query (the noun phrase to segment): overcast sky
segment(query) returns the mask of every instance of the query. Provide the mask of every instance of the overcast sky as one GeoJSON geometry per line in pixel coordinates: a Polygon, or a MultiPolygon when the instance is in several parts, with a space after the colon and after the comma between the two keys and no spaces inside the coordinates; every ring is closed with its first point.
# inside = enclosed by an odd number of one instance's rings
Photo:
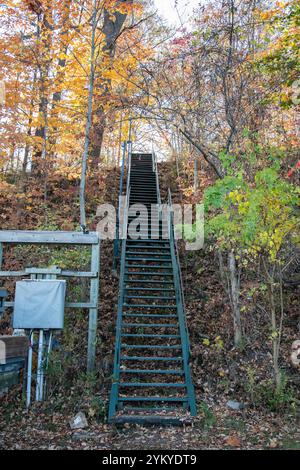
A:
{"type": "Polygon", "coordinates": [[[199,0],[177,0],[178,8],[178,14],[175,7],[175,0],[154,0],[155,5],[158,10],[159,14],[169,21],[170,24],[180,25],[180,21],[179,17],[180,17],[183,22],[191,12],[192,13],[194,8],[200,3],[199,0]]]}

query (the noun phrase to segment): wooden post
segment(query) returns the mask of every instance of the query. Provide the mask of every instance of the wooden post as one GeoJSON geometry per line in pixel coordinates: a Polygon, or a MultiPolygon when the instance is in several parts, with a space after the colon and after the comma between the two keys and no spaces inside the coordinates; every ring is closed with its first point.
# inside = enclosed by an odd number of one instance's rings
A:
{"type": "Polygon", "coordinates": [[[89,321],[88,344],[87,371],[90,372],[94,370],[95,364],[97,332],[98,311],[99,287],[100,258],[100,240],[97,245],[93,245],[92,248],[91,271],[97,273],[97,277],[91,279],[90,294],[90,303],[94,306],[89,309],[89,321]]]}

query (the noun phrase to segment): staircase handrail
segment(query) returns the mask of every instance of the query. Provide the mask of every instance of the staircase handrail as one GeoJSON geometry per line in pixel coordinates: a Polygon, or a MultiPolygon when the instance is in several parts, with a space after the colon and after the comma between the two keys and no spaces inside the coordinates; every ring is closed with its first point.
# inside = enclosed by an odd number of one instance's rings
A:
{"type": "MultiPolygon", "coordinates": [[[[127,235],[128,219],[130,199],[130,185],[127,190],[126,200],[124,214],[122,232],[122,239],[121,260],[119,282],[118,313],[117,311],[116,337],[115,340],[115,349],[113,379],[113,384],[111,393],[112,397],[110,401],[109,417],[111,418],[115,413],[117,404],[118,394],[118,388],[121,352],[121,338],[122,318],[123,306],[125,297],[124,284],[126,257],[127,235]]],[[[127,180],[130,181],[130,178],[127,180]]]]}
{"type": "Polygon", "coordinates": [[[120,224],[122,212],[122,206],[123,198],[122,200],[125,171],[125,167],[127,150],[127,143],[123,141],[122,146],[123,151],[122,154],[122,165],[120,178],[119,191],[118,209],[117,216],[115,236],[114,247],[114,252],[113,269],[116,269],[117,262],[118,256],[119,258],[120,244],[120,224]]]}
{"type": "Polygon", "coordinates": [[[158,171],[157,157],[155,152],[153,150],[152,154],[153,166],[153,172],[155,173],[156,179],[156,186],[157,198],[159,209],[160,212],[161,210],[161,197],[159,180],[158,171]]]}
{"type": "Polygon", "coordinates": [[[183,331],[187,347],[187,356],[189,361],[190,355],[190,343],[188,330],[186,318],[186,310],[183,279],[180,261],[178,245],[175,233],[174,220],[174,213],[173,208],[172,193],[169,187],[168,194],[168,224],[171,252],[174,251],[175,277],[175,285],[177,288],[178,294],[180,298],[178,313],[184,327],[183,331]]]}

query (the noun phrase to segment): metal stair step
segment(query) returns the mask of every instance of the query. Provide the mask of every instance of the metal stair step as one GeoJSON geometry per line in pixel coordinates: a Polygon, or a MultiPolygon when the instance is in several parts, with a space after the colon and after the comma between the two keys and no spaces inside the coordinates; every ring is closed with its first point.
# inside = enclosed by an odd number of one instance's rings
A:
{"type": "Polygon", "coordinates": [[[157,197],[157,193],[156,190],[146,191],[142,189],[140,189],[140,190],[136,188],[131,190],[131,198],[138,198],[141,196],[153,197],[157,197]]]}
{"type": "Polygon", "coordinates": [[[124,313],[123,316],[124,317],[132,317],[149,318],[177,318],[177,315],[173,315],[169,314],[165,315],[161,314],[152,314],[154,315],[148,314],[128,314],[124,313]]]}
{"type": "Polygon", "coordinates": [[[153,193],[152,192],[156,194],[157,193],[157,189],[156,184],[150,185],[149,186],[149,181],[146,188],[145,185],[143,182],[137,181],[137,182],[131,185],[131,193],[132,195],[135,191],[139,191],[144,194],[151,193],[153,193]]]}
{"type": "Polygon", "coordinates": [[[135,179],[131,180],[131,196],[133,193],[133,191],[137,191],[138,190],[142,192],[142,194],[147,194],[151,192],[151,191],[155,192],[156,195],[157,193],[157,188],[154,184],[150,187],[149,188],[149,183],[153,184],[153,180],[151,182],[148,180],[149,181],[144,181],[140,178],[137,179],[135,179]]]}
{"type": "MultiPolygon", "coordinates": [[[[145,211],[141,211],[140,216],[144,216],[149,215],[151,214],[151,210],[152,208],[157,206],[158,204],[158,200],[157,196],[156,191],[151,192],[151,193],[135,191],[133,190],[131,193],[130,197],[130,201],[134,199],[134,204],[130,204],[129,209],[131,205],[144,204],[144,200],[151,207],[147,208],[148,215],[145,211]]],[[[140,209],[145,209],[143,208],[137,208],[139,207],[135,208],[134,207],[135,211],[140,211],[140,209]]]]}
{"type": "Polygon", "coordinates": [[[158,309],[156,308],[163,309],[177,309],[177,306],[168,305],[164,305],[142,304],[132,304],[124,303],[123,306],[129,308],[141,308],[158,309]]]}
{"type": "Polygon", "coordinates": [[[164,296],[166,297],[158,296],[134,296],[125,294],[125,297],[128,299],[132,299],[139,300],[137,299],[152,300],[176,300],[176,297],[174,296],[164,296]]]}
{"type": "Polygon", "coordinates": [[[161,258],[163,257],[157,258],[153,258],[141,257],[137,256],[135,257],[125,257],[126,261],[133,261],[137,260],[138,261],[142,261],[168,263],[170,264],[171,262],[171,256],[169,257],[161,258]]]}
{"type": "MultiPolygon", "coordinates": [[[[130,200],[130,205],[141,204],[146,206],[149,205],[149,206],[157,204],[157,200],[156,197],[138,197],[140,198],[135,197],[131,197],[130,200]]],[[[150,206],[149,209],[151,208],[150,206]]]]}
{"type": "MultiPolygon", "coordinates": [[[[143,253],[150,254],[159,254],[164,251],[170,251],[170,247],[160,248],[161,247],[142,245],[143,246],[136,245],[132,245],[128,247],[130,250],[135,249],[139,249],[137,250],[143,249],[148,250],[152,250],[154,249],[158,251],[153,252],[155,251],[150,252],[148,251],[138,252],[141,254],[145,254],[143,253]]],[[[132,254],[136,252],[133,251],[127,251],[128,254],[132,254]]]]}
{"type": "Polygon", "coordinates": [[[149,211],[151,210],[151,206],[157,204],[157,199],[153,197],[154,198],[145,198],[140,197],[138,198],[130,198],[130,206],[132,206],[138,204],[144,205],[149,211]]]}
{"type": "MultiPolygon", "coordinates": [[[[142,177],[143,180],[146,179],[147,184],[147,188],[148,187],[152,186],[156,188],[156,178],[154,173],[150,173],[148,179],[147,177],[148,175],[147,174],[139,173],[135,173],[131,174],[131,182],[134,181],[136,185],[137,184],[140,183],[140,178],[142,175],[143,179],[142,177]],[[146,178],[144,178],[145,176],[146,176],[146,178]]],[[[141,182],[143,185],[144,183],[144,181],[141,182]]],[[[142,186],[144,187],[146,186],[142,186]]]]}
{"type": "MultiPolygon", "coordinates": [[[[174,285],[172,281],[168,281],[152,280],[128,280],[124,283],[127,284],[155,284],[153,285],[160,284],[174,285]]],[[[174,290],[173,288],[172,290],[174,290]]]]}
{"type": "Polygon", "coordinates": [[[175,339],[179,339],[181,338],[180,335],[162,334],[139,334],[123,333],[122,332],[121,337],[128,338],[160,338],[175,339]]]}
{"type": "MultiPolygon", "coordinates": [[[[161,256],[161,255],[165,256],[167,255],[159,252],[148,252],[132,251],[127,251],[127,254],[134,255],[134,254],[137,255],[148,255],[153,256],[153,255],[157,256],[161,256]]],[[[171,260],[171,255],[170,258],[171,260]]]]}
{"type": "Polygon", "coordinates": [[[124,323],[123,322],[122,327],[127,328],[140,328],[138,327],[145,328],[150,328],[148,327],[155,328],[179,328],[179,325],[177,324],[128,324],[124,323]]]}
{"type": "Polygon", "coordinates": [[[188,401],[188,397],[159,397],[161,396],[155,397],[138,397],[134,396],[136,397],[119,397],[119,402],[145,402],[149,401],[150,402],[182,402],[186,403],[188,401]]]}
{"type": "Polygon", "coordinates": [[[138,292],[143,291],[160,292],[173,292],[176,290],[173,288],[159,288],[135,287],[126,287],[126,291],[136,291],[138,292]]]}
{"type": "Polygon", "coordinates": [[[121,368],[120,373],[125,374],[141,374],[160,375],[184,375],[184,371],[172,369],[168,370],[154,369],[156,370],[146,369],[128,369],[122,370],[121,368]]]}
{"type": "Polygon", "coordinates": [[[154,224],[150,222],[145,222],[138,220],[136,216],[128,219],[129,224],[132,224],[130,223],[135,222],[136,226],[139,230],[143,229],[144,232],[158,232],[161,228],[160,224],[154,224]]]}
{"type": "Polygon", "coordinates": [[[121,347],[123,349],[162,349],[160,350],[167,349],[165,350],[172,349],[177,349],[175,350],[181,349],[181,345],[163,345],[165,346],[159,345],[130,345],[122,344],[121,347]]]}
{"type": "Polygon", "coordinates": [[[135,387],[133,388],[140,387],[155,387],[159,388],[163,387],[172,388],[186,388],[186,384],[184,383],[162,383],[148,382],[150,383],[144,382],[119,382],[119,386],[122,387],[135,387]]]}
{"type": "MultiPolygon", "coordinates": [[[[155,246],[162,245],[167,246],[169,249],[170,245],[170,241],[168,240],[154,240],[151,238],[147,238],[144,240],[134,240],[128,239],[127,242],[128,246],[130,246],[130,249],[132,244],[136,245],[148,243],[155,246]]],[[[153,248],[152,245],[151,248],[153,248]]],[[[148,246],[147,247],[148,249],[148,246]]]]}
{"type": "Polygon", "coordinates": [[[133,216],[129,216],[128,219],[131,223],[131,221],[135,221],[139,222],[140,225],[145,226],[156,227],[161,226],[161,222],[159,221],[151,221],[151,219],[145,219],[145,220],[140,218],[140,217],[136,215],[131,215],[133,216]]]}
{"type": "MultiPolygon", "coordinates": [[[[139,229],[139,231],[137,231],[137,235],[142,236],[140,235],[152,234],[150,235],[158,234],[162,231],[159,227],[158,230],[156,227],[155,229],[152,227],[146,228],[142,226],[140,226],[139,229]]],[[[131,226],[127,227],[130,228],[130,227],[131,226]]]]}
{"type": "Polygon", "coordinates": [[[127,405],[125,409],[122,409],[126,412],[142,411],[147,412],[151,411],[155,412],[159,412],[159,411],[163,412],[176,411],[180,411],[183,409],[175,406],[155,407],[151,407],[143,406],[145,407],[139,406],[141,407],[135,406],[137,407],[132,406],[128,407],[127,405]]]}
{"type": "Polygon", "coordinates": [[[168,267],[169,266],[152,265],[125,265],[126,268],[136,269],[137,268],[157,269],[167,269],[172,271],[173,270],[172,266],[168,267]]]}
{"type": "MultiPolygon", "coordinates": [[[[147,243],[148,242],[152,244],[165,244],[163,245],[168,244],[169,246],[169,241],[157,240],[147,239],[149,240],[145,239],[147,240],[143,240],[143,243],[147,243]]],[[[129,240],[126,242],[131,243],[137,243],[137,241],[133,240],[129,240]]]]}
{"type": "Polygon", "coordinates": [[[152,186],[156,187],[156,178],[155,173],[151,172],[144,172],[138,171],[140,172],[135,171],[135,172],[131,174],[131,185],[133,181],[137,183],[138,183],[142,180],[143,183],[147,182],[147,187],[151,185],[154,185],[152,186]]]}
{"type": "Polygon", "coordinates": [[[182,358],[180,357],[160,357],[154,356],[150,357],[146,356],[121,356],[121,358],[119,359],[126,361],[154,361],[177,362],[182,362],[182,358]]]}
{"type": "MultiPolygon", "coordinates": [[[[161,230],[159,227],[159,229],[149,228],[148,227],[146,228],[142,226],[139,227],[139,232],[138,230],[137,235],[142,235],[149,234],[149,233],[153,235],[153,234],[157,234],[162,231],[161,230]]],[[[130,228],[130,227],[131,226],[127,227],[130,228]]]]}
{"type": "Polygon", "coordinates": [[[172,277],[173,279],[173,275],[172,273],[162,272],[139,272],[125,271],[125,275],[143,276],[157,276],[172,277]]]}
{"type": "Polygon", "coordinates": [[[139,182],[140,180],[139,181],[140,176],[141,176],[146,179],[147,184],[148,182],[148,186],[150,185],[154,185],[152,186],[156,187],[156,178],[155,173],[141,172],[133,171],[135,172],[131,173],[131,181],[135,180],[133,181],[139,182]]]}

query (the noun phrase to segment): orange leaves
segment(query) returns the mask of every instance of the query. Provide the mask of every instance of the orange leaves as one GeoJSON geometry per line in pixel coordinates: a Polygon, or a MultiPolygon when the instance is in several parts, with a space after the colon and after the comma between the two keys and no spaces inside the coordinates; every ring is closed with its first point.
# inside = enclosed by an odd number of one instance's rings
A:
{"type": "Polygon", "coordinates": [[[263,21],[267,21],[273,18],[276,13],[276,10],[269,10],[267,11],[262,12],[261,11],[260,16],[263,21]]]}
{"type": "Polygon", "coordinates": [[[276,6],[282,9],[289,5],[290,4],[289,0],[288,2],[277,1],[276,4],[276,6]]]}
{"type": "MultiPolygon", "coordinates": [[[[0,180],[0,193],[3,197],[4,194],[5,196],[12,195],[15,191],[15,186],[11,184],[10,184],[5,181],[0,180]]],[[[3,161],[4,161],[1,156],[0,161],[0,166],[3,161]]]]}
{"type": "MultiPolygon", "coordinates": [[[[79,176],[78,169],[80,165],[83,139],[88,91],[88,76],[90,67],[91,24],[92,0],[83,3],[70,0],[7,0],[0,6],[1,24],[3,28],[0,39],[0,80],[6,80],[6,98],[5,107],[0,106],[0,117],[2,124],[0,132],[0,145],[4,150],[0,160],[0,167],[7,165],[8,160],[14,153],[19,152],[21,166],[25,148],[30,162],[32,156],[42,154],[51,161],[51,171],[67,175],[67,178],[75,179],[79,176]],[[37,33],[35,15],[39,15],[39,30],[37,33]]],[[[131,0],[100,0],[98,13],[99,21],[97,30],[95,63],[96,73],[94,94],[95,100],[93,111],[97,113],[97,106],[102,106],[107,119],[108,133],[108,138],[104,135],[104,145],[111,140],[115,123],[127,118],[123,103],[129,103],[132,96],[141,92],[134,83],[143,85],[140,76],[136,72],[140,62],[148,58],[152,52],[141,38],[139,26],[133,27],[125,22],[115,42],[115,57],[105,57],[103,50],[105,42],[105,32],[100,30],[103,26],[104,6],[116,18],[120,12],[126,14],[134,12],[136,23],[140,18],[141,6],[131,0]],[[109,93],[104,92],[109,81],[109,93]]],[[[119,143],[119,125],[116,125],[116,133],[110,145],[117,147],[119,143]]]]}

